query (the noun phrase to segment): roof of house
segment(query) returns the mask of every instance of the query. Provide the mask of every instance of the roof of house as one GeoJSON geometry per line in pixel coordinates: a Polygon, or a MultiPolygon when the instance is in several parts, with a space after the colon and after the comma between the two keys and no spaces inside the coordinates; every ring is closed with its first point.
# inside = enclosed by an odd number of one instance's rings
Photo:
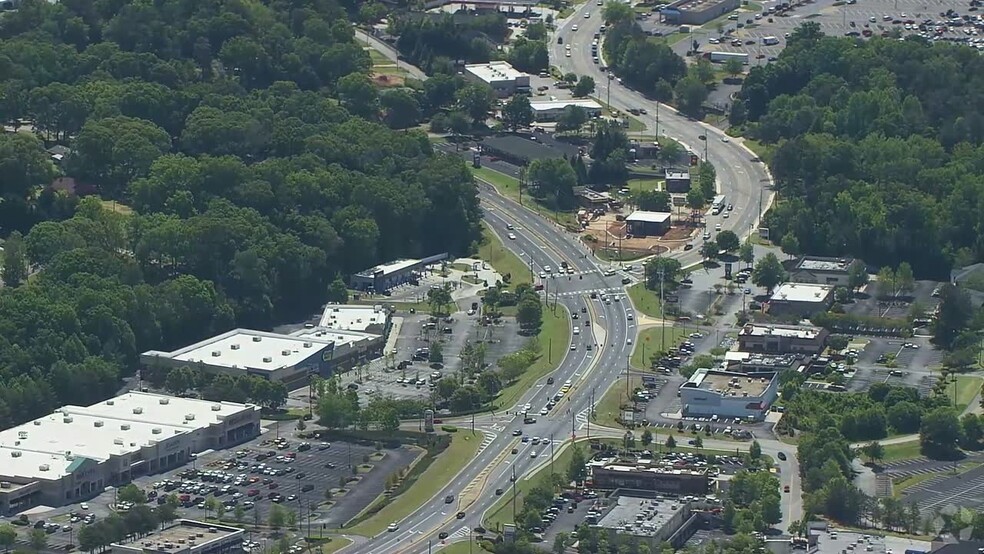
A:
{"type": "Polygon", "coordinates": [[[664,223],[669,221],[671,217],[671,214],[667,212],[655,212],[636,210],[624,219],[628,222],[639,222],[660,223],[664,223]]]}
{"type": "Polygon", "coordinates": [[[771,302],[809,302],[822,303],[826,301],[830,294],[832,294],[834,286],[808,283],[784,283],[776,288],[771,298],[771,302]]]}

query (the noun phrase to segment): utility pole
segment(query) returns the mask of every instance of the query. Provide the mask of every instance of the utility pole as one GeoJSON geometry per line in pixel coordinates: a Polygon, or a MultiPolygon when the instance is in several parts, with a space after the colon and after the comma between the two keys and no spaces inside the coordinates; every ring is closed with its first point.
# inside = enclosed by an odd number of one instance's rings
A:
{"type": "Polygon", "coordinates": [[[660,299],[661,321],[661,351],[666,352],[665,341],[665,332],[666,328],[665,323],[664,294],[664,284],[665,268],[662,266],[658,274],[660,285],[660,299]]]}
{"type": "Polygon", "coordinates": [[[554,473],[554,436],[551,432],[550,439],[550,471],[553,476],[554,473]]]}
{"type": "Polygon", "coordinates": [[[512,517],[514,525],[516,524],[516,495],[517,497],[516,488],[516,479],[515,464],[512,467],[512,480],[511,478],[513,492],[512,499],[512,517]]]}

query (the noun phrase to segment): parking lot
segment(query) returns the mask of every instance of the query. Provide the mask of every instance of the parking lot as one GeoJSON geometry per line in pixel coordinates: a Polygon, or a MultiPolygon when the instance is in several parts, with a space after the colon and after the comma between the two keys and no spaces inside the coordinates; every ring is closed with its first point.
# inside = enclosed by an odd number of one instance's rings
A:
{"type": "Polygon", "coordinates": [[[933,370],[941,365],[942,353],[934,349],[926,338],[920,337],[906,339],[873,337],[862,339],[867,342],[864,348],[859,350],[857,362],[853,365],[854,373],[848,384],[848,389],[852,391],[865,391],[874,383],[886,383],[894,385],[915,387],[921,395],[929,394],[938,376],[933,370]],[[886,366],[891,361],[893,367],[886,366]]]}
{"type": "Polygon", "coordinates": [[[923,513],[930,513],[938,509],[942,510],[952,506],[977,511],[984,505],[984,465],[959,475],[939,478],[916,485],[907,490],[903,499],[905,503],[915,502],[923,513]]]}

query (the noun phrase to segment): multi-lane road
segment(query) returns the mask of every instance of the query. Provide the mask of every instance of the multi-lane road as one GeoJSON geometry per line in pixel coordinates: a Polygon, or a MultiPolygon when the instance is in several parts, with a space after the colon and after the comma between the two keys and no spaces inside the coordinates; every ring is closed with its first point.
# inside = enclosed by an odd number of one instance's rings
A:
{"type": "MultiPolygon", "coordinates": [[[[575,345],[542,345],[553,356],[564,356],[548,386],[544,377],[520,399],[517,406],[530,404],[537,415],[567,379],[574,383],[574,389],[546,416],[537,416],[536,423],[524,425],[513,407],[492,417],[482,418],[477,428],[484,438],[482,449],[439,493],[397,524],[398,528],[349,547],[358,553],[425,552],[439,546],[438,533],[449,533],[448,541],[468,537],[468,530],[481,524],[487,510],[500,498],[493,494],[494,489],[508,489],[514,473],[519,479],[549,461],[551,449],[557,450],[575,434],[582,435],[592,399],[598,400],[625,369],[637,330],[626,315],[634,310],[623,291],[620,302],[606,303],[589,298],[590,291],[621,289],[620,275],[606,277],[586,247],[573,235],[494,191],[488,183],[478,184],[486,220],[502,239],[513,231],[516,240],[504,240],[505,245],[538,273],[547,265],[558,269],[563,261],[576,270],[574,276],[558,275],[547,280],[547,301],[561,310],[581,315],[582,334],[572,337],[575,345]],[[518,428],[526,435],[553,439],[552,445],[535,447],[511,435],[518,428]],[[454,503],[444,503],[447,495],[456,498],[454,503]],[[455,518],[458,511],[466,513],[463,519],[455,518]],[[597,345],[589,352],[586,344],[597,345]]],[[[722,226],[744,236],[752,230],[769,199],[764,187],[770,180],[766,169],[748,150],[734,141],[724,142],[721,131],[681,116],[664,106],[660,109],[659,132],[678,140],[695,152],[704,153],[706,144],[698,136],[707,136],[706,152],[717,170],[719,189],[735,207],[729,220],[722,220],[722,226]]],[[[596,6],[585,3],[574,16],[560,23],[557,32],[576,45],[572,58],[566,58],[562,50],[554,52],[554,60],[566,70],[593,76],[607,97],[607,78],[591,60],[590,43],[601,22],[600,12],[585,20],[583,14],[596,6]],[[577,32],[571,30],[574,23],[581,26],[577,32]]],[[[801,515],[800,489],[794,449],[773,440],[760,440],[764,454],[775,456],[782,450],[788,459],[779,462],[781,483],[791,487],[784,504],[784,525],[801,515]]],[[[618,109],[655,105],[650,101],[612,82],[611,104],[618,109]]],[[[699,253],[682,251],[675,254],[685,266],[699,262],[699,253]]],[[[388,55],[395,55],[390,47],[365,35],[361,37],[388,55]]],[[[732,449],[736,443],[707,440],[705,446],[732,449]]],[[[656,132],[655,115],[645,116],[644,123],[656,132]]],[[[618,431],[599,429],[591,434],[614,434],[618,431]]]]}

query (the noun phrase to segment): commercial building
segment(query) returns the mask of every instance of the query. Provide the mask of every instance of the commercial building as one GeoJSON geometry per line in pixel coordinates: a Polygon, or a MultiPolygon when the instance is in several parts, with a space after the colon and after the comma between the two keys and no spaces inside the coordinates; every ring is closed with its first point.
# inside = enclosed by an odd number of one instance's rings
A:
{"type": "Polygon", "coordinates": [[[670,541],[693,515],[691,504],[677,499],[651,498],[639,496],[618,495],[614,498],[609,498],[612,502],[606,511],[597,522],[596,527],[609,530],[612,535],[620,533],[635,536],[656,546],[670,541]]]}
{"type": "Polygon", "coordinates": [[[507,97],[517,93],[530,93],[530,75],[514,69],[507,61],[491,61],[483,64],[466,64],[464,68],[464,75],[467,80],[478,83],[484,83],[490,86],[498,97],[507,97]]]}
{"type": "Polygon", "coordinates": [[[378,293],[382,293],[396,286],[417,281],[420,271],[428,265],[447,259],[449,255],[445,252],[421,259],[399,259],[364,270],[352,276],[350,286],[357,290],[370,291],[378,293]]]}
{"type": "Polygon", "coordinates": [[[738,339],[740,350],[746,352],[776,354],[794,354],[799,353],[811,355],[820,353],[825,346],[829,332],[822,328],[805,326],[747,324],[739,332],[738,339]]]}
{"type": "Polygon", "coordinates": [[[795,371],[812,363],[812,358],[804,354],[781,354],[777,355],[734,351],[727,351],[725,355],[724,364],[728,371],[747,373],[795,371]]]}
{"type": "Polygon", "coordinates": [[[598,102],[588,99],[569,99],[571,100],[549,101],[532,101],[530,102],[534,115],[534,121],[539,122],[543,122],[556,121],[564,112],[568,106],[576,106],[582,108],[586,113],[589,119],[601,116],[603,108],[598,102]]]}
{"type": "Polygon", "coordinates": [[[770,314],[783,316],[790,315],[805,317],[827,310],[833,302],[834,286],[806,283],[790,283],[782,283],[773,293],[768,304],[768,310],[770,314]]]}
{"type": "Polygon", "coordinates": [[[778,378],[776,373],[740,373],[707,369],[698,369],[680,389],[680,394],[684,416],[714,416],[736,418],[752,421],[763,420],[776,398],[778,389],[778,378]]]}
{"type": "Polygon", "coordinates": [[[257,436],[260,429],[260,408],[251,405],[180,398],[137,392],[132,392],[86,407],[66,406],[49,415],[0,432],[0,515],[10,515],[38,505],[55,507],[88,499],[100,494],[106,487],[124,485],[137,476],[166,471],[187,463],[195,454],[206,450],[227,448],[257,436]]]}
{"type": "Polygon", "coordinates": [[[677,0],[662,8],[661,13],[666,23],[671,24],[702,25],[739,8],[741,0],[677,0]]]}
{"type": "Polygon", "coordinates": [[[654,212],[637,210],[625,218],[628,228],[629,234],[636,236],[656,236],[665,234],[670,228],[671,214],[667,212],[654,212]]]}
{"type": "Polygon", "coordinates": [[[642,142],[635,140],[630,140],[629,145],[629,159],[636,160],[649,160],[654,159],[658,156],[660,149],[659,145],[656,141],[648,142],[642,142]]]}
{"type": "Polygon", "coordinates": [[[839,258],[804,256],[797,263],[794,269],[790,273],[790,281],[798,283],[808,283],[825,285],[849,287],[849,269],[856,259],[851,258],[839,258]]]}
{"type": "Polygon", "coordinates": [[[671,193],[682,194],[688,193],[691,189],[691,177],[688,171],[667,170],[665,179],[666,187],[666,191],[671,193]]]}
{"type": "Polygon", "coordinates": [[[607,211],[609,204],[613,199],[611,195],[607,192],[598,192],[586,187],[581,186],[574,188],[574,195],[579,205],[584,208],[591,210],[598,210],[607,211]]]}
{"type": "Polygon", "coordinates": [[[111,554],[243,554],[244,529],[224,525],[181,519],[162,529],[154,531],[146,535],[131,537],[125,541],[111,544],[109,550],[111,554]]]}
{"type": "Polygon", "coordinates": [[[710,477],[705,469],[675,469],[640,463],[636,464],[614,461],[603,461],[588,463],[589,475],[587,483],[590,487],[608,490],[629,489],[679,495],[706,494],[710,488],[710,477]]]}

